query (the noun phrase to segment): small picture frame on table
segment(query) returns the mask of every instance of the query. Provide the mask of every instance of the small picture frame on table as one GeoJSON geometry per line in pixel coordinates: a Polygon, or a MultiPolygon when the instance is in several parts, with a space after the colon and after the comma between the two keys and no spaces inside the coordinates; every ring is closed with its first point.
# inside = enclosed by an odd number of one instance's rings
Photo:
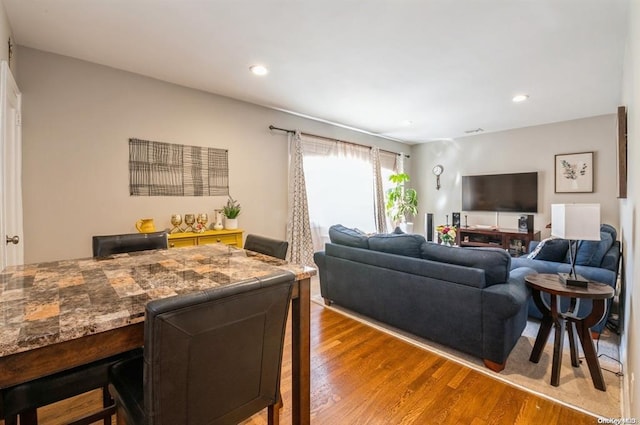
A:
{"type": "Polygon", "coordinates": [[[580,152],[582,153],[561,154],[555,155],[555,193],[593,193],[594,177],[593,152],[580,152]]]}

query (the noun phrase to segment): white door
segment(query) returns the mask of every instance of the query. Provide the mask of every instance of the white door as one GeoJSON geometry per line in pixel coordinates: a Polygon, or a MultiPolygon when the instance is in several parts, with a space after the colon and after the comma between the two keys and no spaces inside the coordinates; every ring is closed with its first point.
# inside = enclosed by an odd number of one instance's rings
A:
{"type": "Polygon", "coordinates": [[[18,265],[24,263],[22,202],[22,160],[21,137],[21,95],[6,61],[2,61],[0,67],[0,188],[1,192],[0,201],[0,270],[11,265],[18,265]]]}

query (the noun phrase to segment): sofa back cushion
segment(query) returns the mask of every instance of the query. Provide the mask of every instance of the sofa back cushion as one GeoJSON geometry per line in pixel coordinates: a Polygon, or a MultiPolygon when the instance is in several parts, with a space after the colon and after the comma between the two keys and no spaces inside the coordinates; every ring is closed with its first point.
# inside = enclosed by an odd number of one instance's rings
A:
{"type": "Polygon", "coordinates": [[[363,232],[356,229],[351,229],[339,224],[329,227],[329,237],[331,242],[336,244],[367,249],[369,248],[368,236],[363,232]]]}
{"type": "MultiPolygon", "coordinates": [[[[576,256],[576,265],[581,265],[599,267],[604,256],[613,243],[613,241],[610,233],[606,232],[600,232],[600,241],[588,241],[584,240],[578,241],[578,248],[576,256]]],[[[569,259],[567,255],[567,263],[569,259]]],[[[571,242],[575,244],[575,241],[571,242]]]]}
{"type": "MultiPolygon", "coordinates": [[[[372,250],[357,249],[335,244],[326,244],[325,251],[327,262],[342,261],[349,263],[354,267],[345,273],[337,272],[334,267],[328,274],[340,273],[339,279],[348,280],[350,272],[361,273],[360,265],[366,265],[398,272],[398,279],[403,279],[402,274],[422,276],[428,278],[460,284],[481,289],[486,287],[484,270],[432,261],[406,256],[389,255],[385,253],[372,250]]],[[[370,276],[374,281],[379,274],[370,276]]]]}
{"type": "MultiPolygon", "coordinates": [[[[604,257],[613,244],[615,234],[615,228],[612,232],[602,227],[609,225],[602,225],[600,233],[600,240],[594,241],[588,241],[584,240],[578,241],[578,247],[576,257],[576,265],[580,265],[596,267],[600,267],[601,264],[604,257]]],[[[564,261],[570,263],[569,251],[567,251],[564,261]]],[[[571,242],[575,245],[575,240],[571,242]]]]}
{"type": "Polygon", "coordinates": [[[429,260],[470,267],[481,269],[485,271],[485,281],[487,286],[500,283],[504,283],[508,281],[511,262],[511,258],[504,250],[497,248],[466,248],[452,247],[431,243],[424,243],[422,246],[422,258],[429,260]]]}
{"type": "Polygon", "coordinates": [[[399,233],[401,234],[392,233],[390,234],[379,234],[369,237],[368,241],[369,245],[369,249],[381,252],[417,258],[421,258],[421,247],[426,241],[423,235],[399,233]]]}

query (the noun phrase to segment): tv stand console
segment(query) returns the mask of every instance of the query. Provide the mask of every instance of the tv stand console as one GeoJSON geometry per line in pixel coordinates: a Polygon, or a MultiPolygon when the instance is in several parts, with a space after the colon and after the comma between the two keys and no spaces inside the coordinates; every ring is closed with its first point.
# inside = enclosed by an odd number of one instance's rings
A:
{"type": "Polygon", "coordinates": [[[505,249],[512,257],[517,257],[527,254],[529,243],[534,240],[540,241],[540,232],[521,232],[516,229],[494,228],[479,228],[471,226],[469,227],[461,227],[457,233],[459,240],[457,241],[459,246],[476,247],[492,247],[505,249]]]}

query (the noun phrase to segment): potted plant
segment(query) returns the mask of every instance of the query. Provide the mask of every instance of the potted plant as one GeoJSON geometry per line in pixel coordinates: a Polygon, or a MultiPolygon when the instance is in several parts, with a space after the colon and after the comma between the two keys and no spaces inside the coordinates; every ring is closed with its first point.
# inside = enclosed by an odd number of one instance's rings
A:
{"type": "Polygon", "coordinates": [[[237,201],[230,197],[229,197],[226,205],[223,207],[222,212],[225,217],[225,229],[238,229],[238,222],[237,218],[240,213],[241,209],[240,205],[237,201]]]}
{"type": "Polygon", "coordinates": [[[418,211],[417,206],[418,200],[416,190],[409,188],[405,188],[405,183],[409,181],[409,175],[404,173],[390,175],[389,180],[396,185],[387,191],[386,211],[393,224],[394,228],[401,225],[404,226],[408,217],[416,215],[418,211]]]}

